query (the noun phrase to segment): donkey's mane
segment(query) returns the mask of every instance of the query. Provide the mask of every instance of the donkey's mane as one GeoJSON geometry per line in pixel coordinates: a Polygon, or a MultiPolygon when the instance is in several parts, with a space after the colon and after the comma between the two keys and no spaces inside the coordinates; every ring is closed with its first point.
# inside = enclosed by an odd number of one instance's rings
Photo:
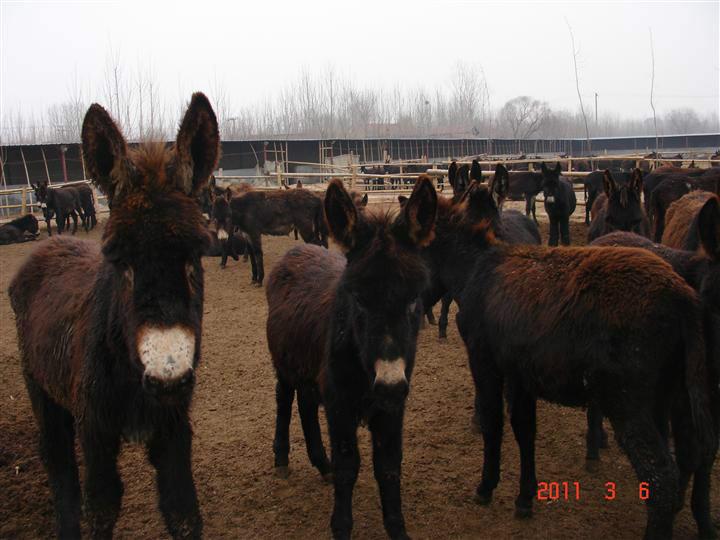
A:
{"type": "Polygon", "coordinates": [[[175,186],[168,186],[168,177],[166,173],[166,168],[171,155],[166,146],[163,142],[144,142],[136,147],[128,149],[128,154],[135,167],[138,169],[142,177],[148,180],[157,188],[173,187],[175,186]]]}

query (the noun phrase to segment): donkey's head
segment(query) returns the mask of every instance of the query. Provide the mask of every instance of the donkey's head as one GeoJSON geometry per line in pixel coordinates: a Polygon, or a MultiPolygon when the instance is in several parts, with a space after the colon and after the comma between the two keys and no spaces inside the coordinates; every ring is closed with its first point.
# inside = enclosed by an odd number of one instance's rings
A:
{"type": "Polygon", "coordinates": [[[554,168],[550,168],[543,162],[541,166],[541,170],[543,178],[542,188],[545,202],[549,204],[555,204],[560,184],[560,179],[561,167],[559,161],[554,168]]]}
{"type": "Polygon", "coordinates": [[[230,206],[230,201],[232,197],[232,192],[229,187],[220,195],[216,195],[213,191],[212,195],[211,222],[215,227],[217,232],[218,240],[223,242],[232,236],[234,227],[232,221],[232,214],[230,206]]]}
{"type": "Polygon", "coordinates": [[[642,185],[642,172],[636,168],[630,174],[630,180],[626,183],[617,183],[609,169],[604,171],[603,180],[603,187],[608,200],[606,218],[606,222],[613,230],[628,231],[638,231],[645,217],[643,207],[641,203],[642,185]]]}
{"type": "Polygon", "coordinates": [[[36,200],[39,204],[45,218],[48,219],[48,208],[47,201],[49,192],[48,181],[44,180],[45,181],[39,181],[37,185],[31,182],[31,187],[33,188],[36,200]]]}
{"type": "Polygon", "coordinates": [[[421,305],[418,299],[428,282],[428,272],[420,250],[433,239],[437,207],[437,195],[428,177],[420,177],[409,199],[398,214],[359,211],[340,181],[335,180],[328,187],[324,204],[326,217],[331,235],[346,254],[347,266],[340,283],[339,302],[346,312],[346,327],[340,331],[349,332],[378,406],[382,408],[393,408],[401,406],[409,388],[408,382],[413,368],[421,305]]]}
{"type": "Polygon", "coordinates": [[[508,192],[510,183],[509,174],[506,168],[501,164],[497,164],[495,170],[494,176],[490,182],[490,192],[499,211],[501,211],[508,192]]]}
{"type": "Polygon", "coordinates": [[[209,237],[196,197],[207,181],[217,162],[219,150],[219,138],[216,118],[208,100],[202,93],[195,93],[192,98],[177,135],[177,142],[170,148],[161,143],[142,145],[135,149],[129,149],[122,134],[105,109],[95,103],[89,108],[82,126],[83,152],[93,181],[107,196],[112,208],[103,236],[102,252],[109,267],[111,285],[118,304],[117,336],[124,340],[131,362],[141,370],[144,390],[164,400],[184,395],[193,387],[194,369],[199,357],[203,299],[203,275],[201,256],[209,237]]]}

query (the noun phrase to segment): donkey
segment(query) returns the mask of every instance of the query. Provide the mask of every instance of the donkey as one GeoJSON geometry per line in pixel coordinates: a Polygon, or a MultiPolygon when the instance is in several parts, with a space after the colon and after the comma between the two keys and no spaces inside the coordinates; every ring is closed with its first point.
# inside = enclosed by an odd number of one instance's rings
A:
{"type": "Polygon", "coordinates": [[[536,226],[538,223],[536,216],[536,196],[543,190],[543,174],[535,172],[519,172],[511,171],[508,177],[509,183],[508,187],[507,198],[511,200],[525,200],[525,215],[529,217],[531,214],[536,226]]]}
{"type": "MultiPolygon", "coordinates": [[[[687,229],[686,246],[693,245],[698,238],[703,249],[699,251],[676,249],[652,242],[648,239],[632,233],[616,232],[597,239],[592,245],[605,246],[629,246],[642,248],[652,252],[664,259],[694,289],[700,294],[705,313],[705,332],[708,349],[708,391],[710,396],[716,440],[720,430],[720,366],[718,351],[720,344],[720,201],[717,196],[710,196],[704,204],[696,205],[696,201],[690,201],[695,210],[682,215],[693,217],[684,221],[682,227],[687,229]]],[[[702,538],[715,538],[716,534],[710,513],[710,475],[717,450],[717,443],[707,460],[695,472],[691,506],[702,538]]],[[[680,486],[682,491],[687,487],[690,471],[681,470],[680,486]]],[[[596,433],[602,429],[601,414],[596,414],[597,424],[587,426],[596,433]]],[[[681,226],[676,221],[672,226],[681,226]]]]}
{"type": "Polygon", "coordinates": [[[171,150],[164,143],[146,144],[131,149],[105,109],[95,103],[88,109],[82,127],[83,154],[93,180],[113,204],[101,245],[60,236],[43,243],[33,252],[12,280],[8,291],[16,319],[22,367],[33,410],[40,429],[41,451],[54,500],[58,537],[80,537],[80,488],[74,445],[76,427],[85,460],[84,511],[92,537],[110,537],[120,510],[123,488],[116,463],[122,440],[143,442],[156,472],[160,509],[169,533],[173,538],[201,537],[202,524],[191,467],[192,432],[189,417],[195,369],[199,361],[203,304],[203,269],[200,258],[209,236],[195,197],[207,181],[219,156],[219,137],[216,116],[205,95],[194,93],[171,150]]]}
{"type": "Polygon", "coordinates": [[[78,191],[72,186],[67,186],[63,189],[57,189],[49,188],[47,180],[39,182],[37,185],[30,183],[33,189],[37,200],[43,212],[47,227],[48,236],[52,235],[50,221],[54,215],[56,219],[57,229],[58,234],[62,234],[67,218],[71,217],[73,221],[73,229],[72,234],[75,234],[77,230],[78,216],[84,217],[78,191]]]}
{"type": "Polygon", "coordinates": [[[25,242],[35,240],[39,234],[39,227],[37,219],[31,214],[27,214],[0,226],[0,245],[25,242]]]}
{"type": "MultiPolygon", "coordinates": [[[[604,171],[593,171],[583,179],[585,202],[585,224],[590,226],[591,218],[591,210],[596,200],[600,197],[604,190],[604,171]]],[[[610,171],[616,183],[628,183],[630,179],[630,174],[626,172],[615,169],[610,171]]]]}
{"type": "Polygon", "coordinates": [[[211,191],[211,195],[212,203],[210,211],[210,223],[215,227],[217,242],[221,258],[220,268],[226,268],[228,254],[235,260],[238,261],[238,253],[235,249],[242,243],[243,251],[248,246],[242,233],[235,233],[235,227],[233,223],[230,204],[233,194],[232,190],[228,187],[223,191],[221,195],[216,195],[214,191],[211,191]]]}
{"type": "Polygon", "coordinates": [[[576,207],[576,197],[572,185],[569,181],[560,178],[561,166],[557,163],[555,169],[549,169],[543,161],[541,168],[543,182],[542,186],[544,197],[544,206],[550,222],[549,239],[548,245],[557,247],[559,236],[563,245],[570,245],[570,240],[569,220],[576,207]]]}
{"type": "Polygon", "coordinates": [[[96,227],[97,223],[94,195],[91,186],[84,184],[78,184],[71,186],[64,186],[60,189],[67,189],[71,188],[76,190],[79,196],[80,206],[82,211],[81,216],[84,230],[88,232],[96,227]]]}
{"type": "Polygon", "coordinates": [[[409,201],[395,218],[389,213],[359,212],[340,180],[333,180],[327,190],[324,207],[330,233],[346,256],[311,245],[296,247],[287,252],[271,273],[266,293],[268,301],[267,339],[277,376],[276,396],[278,408],[274,446],[275,464],[282,477],[287,471],[289,445],[288,429],[294,392],[298,393],[300,415],[311,463],[326,477],[330,473],[318,426],[318,387],[325,405],[332,450],[332,469],[335,495],[331,526],[334,538],[350,538],[352,527],[352,494],[360,464],[356,431],[362,419],[366,422],[372,434],[375,477],[379,487],[385,529],[391,538],[407,538],[401,503],[402,428],[405,402],[413,369],[421,311],[419,296],[428,283],[428,272],[420,250],[432,239],[438,198],[429,178],[423,176],[418,179],[409,201]]]}
{"type": "Polygon", "coordinates": [[[641,203],[642,189],[642,173],[640,169],[636,169],[631,172],[629,182],[625,183],[616,182],[613,175],[609,170],[605,170],[603,175],[604,195],[596,199],[593,210],[595,215],[588,231],[588,242],[613,231],[631,231],[646,237],[650,237],[650,225],[641,203]]]}
{"type": "MultiPolygon", "coordinates": [[[[501,164],[496,167],[496,173],[490,183],[489,192],[498,211],[491,216],[476,214],[472,217],[478,221],[491,218],[498,238],[509,244],[528,244],[541,245],[541,237],[538,227],[530,218],[515,210],[501,211],[502,205],[507,193],[506,170],[501,164]]],[[[441,294],[441,310],[438,322],[439,338],[443,339],[447,338],[447,328],[449,316],[449,308],[452,301],[449,286],[439,283],[441,276],[432,276],[432,287],[423,298],[424,308],[432,313],[432,307],[438,300],[437,294],[441,294]]],[[[465,195],[481,186],[478,182],[473,182],[469,187],[465,195]]],[[[440,208],[439,212],[446,212],[450,210],[449,206],[445,205],[440,208]]]]}
{"type": "Polygon", "coordinates": [[[283,236],[289,234],[294,228],[298,231],[304,242],[327,246],[327,240],[322,234],[323,228],[322,201],[305,188],[279,191],[250,191],[239,196],[230,198],[229,203],[233,225],[246,235],[252,270],[252,283],[261,287],[264,279],[264,268],[262,244],[262,234],[283,236]]]}
{"type": "Polygon", "coordinates": [[[662,244],[673,248],[691,251],[695,251],[702,245],[698,221],[701,210],[709,201],[718,198],[713,193],[706,191],[693,191],[671,204],[667,212],[667,224],[662,239],[662,244]]]}
{"type": "Polygon", "coordinates": [[[625,450],[641,482],[648,482],[652,497],[647,501],[648,515],[646,538],[670,538],[680,488],[676,466],[661,433],[671,406],[676,443],[678,464],[683,472],[697,471],[701,463],[707,463],[716,443],[707,396],[708,383],[702,309],[694,292],[663,260],[643,250],[628,248],[549,248],[506,245],[495,238],[491,219],[478,222],[471,216],[494,210],[492,200],[487,190],[476,190],[445,219],[438,219],[435,241],[426,249],[434,271],[441,273],[459,307],[457,325],[465,344],[478,397],[484,446],[483,477],[477,489],[477,502],[488,505],[499,480],[503,419],[503,391],[506,386],[512,428],[521,451],[520,491],[515,503],[517,517],[530,517],[537,488],[534,458],[537,398],[573,407],[593,403],[610,419],[621,447],[625,450]]]}
{"type": "Polygon", "coordinates": [[[671,204],[692,190],[702,190],[720,194],[720,175],[711,170],[707,170],[706,172],[698,176],[670,175],[658,185],[652,193],[650,203],[651,212],[654,223],[654,232],[653,237],[656,242],[660,242],[664,232],[666,212],[671,204]]]}

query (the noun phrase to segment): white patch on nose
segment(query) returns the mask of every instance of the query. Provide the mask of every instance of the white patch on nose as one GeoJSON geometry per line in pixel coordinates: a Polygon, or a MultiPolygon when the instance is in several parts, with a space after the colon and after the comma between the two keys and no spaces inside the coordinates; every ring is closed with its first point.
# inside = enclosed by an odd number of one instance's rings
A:
{"type": "Polygon", "coordinates": [[[555,200],[554,196],[550,196],[546,197],[545,201],[549,203],[554,203],[555,201],[555,200]]]}
{"type": "Polygon", "coordinates": [[[47,208],[47,204],[46,203],[42,203],[41,202],[40,207],[44,209],[47,208]]]}
{"type": "Polygon", "coordinates": [[[398,358],[393,360],[387,360],[379,359],[375,361],[375,379],[374,384],[379,384],[392,385],[404,382],[408,382],[405,375],[405,360],[402,358],[398,358]]]}
{"type": "Polygon", "coordinates": [[[226,229],[221,228],[220,230],[219,228],[217,235],[219,240],[223,241],[228,239],[228,233],[224,230],[226,229]]]}
{"type": "Polygon", "coordinates": [[[145,367],[145,374],[163,381],[172,381],[180,378],[192,369],[195,350],[195,336],[193,331],[187,327],[177,326],[165,328],[145,326],[138,331],[138,351],[140,360],[145,367]]]}

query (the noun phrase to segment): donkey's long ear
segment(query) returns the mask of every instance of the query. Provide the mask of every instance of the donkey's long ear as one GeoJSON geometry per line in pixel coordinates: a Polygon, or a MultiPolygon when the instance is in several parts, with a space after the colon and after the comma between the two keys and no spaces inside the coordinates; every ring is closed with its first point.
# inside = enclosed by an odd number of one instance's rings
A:
{"type": "Polygon", "coordinates": [[[192,98],[179,129],[176,140],[176,147],[178,163],[179,188],[189,195],[195,195],[206,184],[218,161],[220,150],[220,140],[217,119],[208,99],[204,94],[198,92],[193,94],[192,98]]]}
{"type": "Polygon", "coordinates": [[[713,197],[706,202],[699,213],[698,220],[698,231],[701,243],[706,254],[715,261],[720,260],[720,207],[717,197],[713,197]]]}
{"type": "Polygon", "coordinates": [[[603,174],[603,188],[606,195],[610,197],[611,193],[617,189],[617,186],[613,177],[610,171],[606,169],[603,174]]]}
{"type": "Polygon", "coordinates": [[[327,189],[324,204],[325,215],[329,230],[332,236],[335,240],[345,252],[351,250],[355,244],[356,229],[358,217],[357,210],[351,198],[345,189],[340,179],[333,179],[330,183],[327,189]]]}
{"type": "Polygon", "coordinates": [[[407,202],[403,207],[400,221],[403,225],[404,233],[409,241],[419,247],[427,246],[433,240],[437,209],[437,194],[430,178],[426,175],[422,175],[418,178],[411,195],[407,202]]]}
{"type": "Polygon", "coordinates": [[[555,172],[559,175],[561,172],[562,171],[560,162],[557,162],[555,168],[555,172]]]}
{"type": "Polygon", "coordinates": [[[643,182],[642,177],[642,171],[638,168],[636,168],[632,171],[629,185],[639,196],[642,192],[642,186],[643,182]]]}
{"type": "Polygon", "coordinates": [[[121,191],[130,180],[127,157],[127,147],[126,142],[120,130],[108,113],[103,107],[95,103],[90,106],[84,118],[82,129],[82,146],[84,158],[93,183],[105,193],[110,203],[117,192],[121,191]]]}
{"type": "Polygon", "coordinates": [[[541,172],[544,174],[548,172],[548,169],[544,161],[543,163],[542,161],[541,166],[541,172]]]}

